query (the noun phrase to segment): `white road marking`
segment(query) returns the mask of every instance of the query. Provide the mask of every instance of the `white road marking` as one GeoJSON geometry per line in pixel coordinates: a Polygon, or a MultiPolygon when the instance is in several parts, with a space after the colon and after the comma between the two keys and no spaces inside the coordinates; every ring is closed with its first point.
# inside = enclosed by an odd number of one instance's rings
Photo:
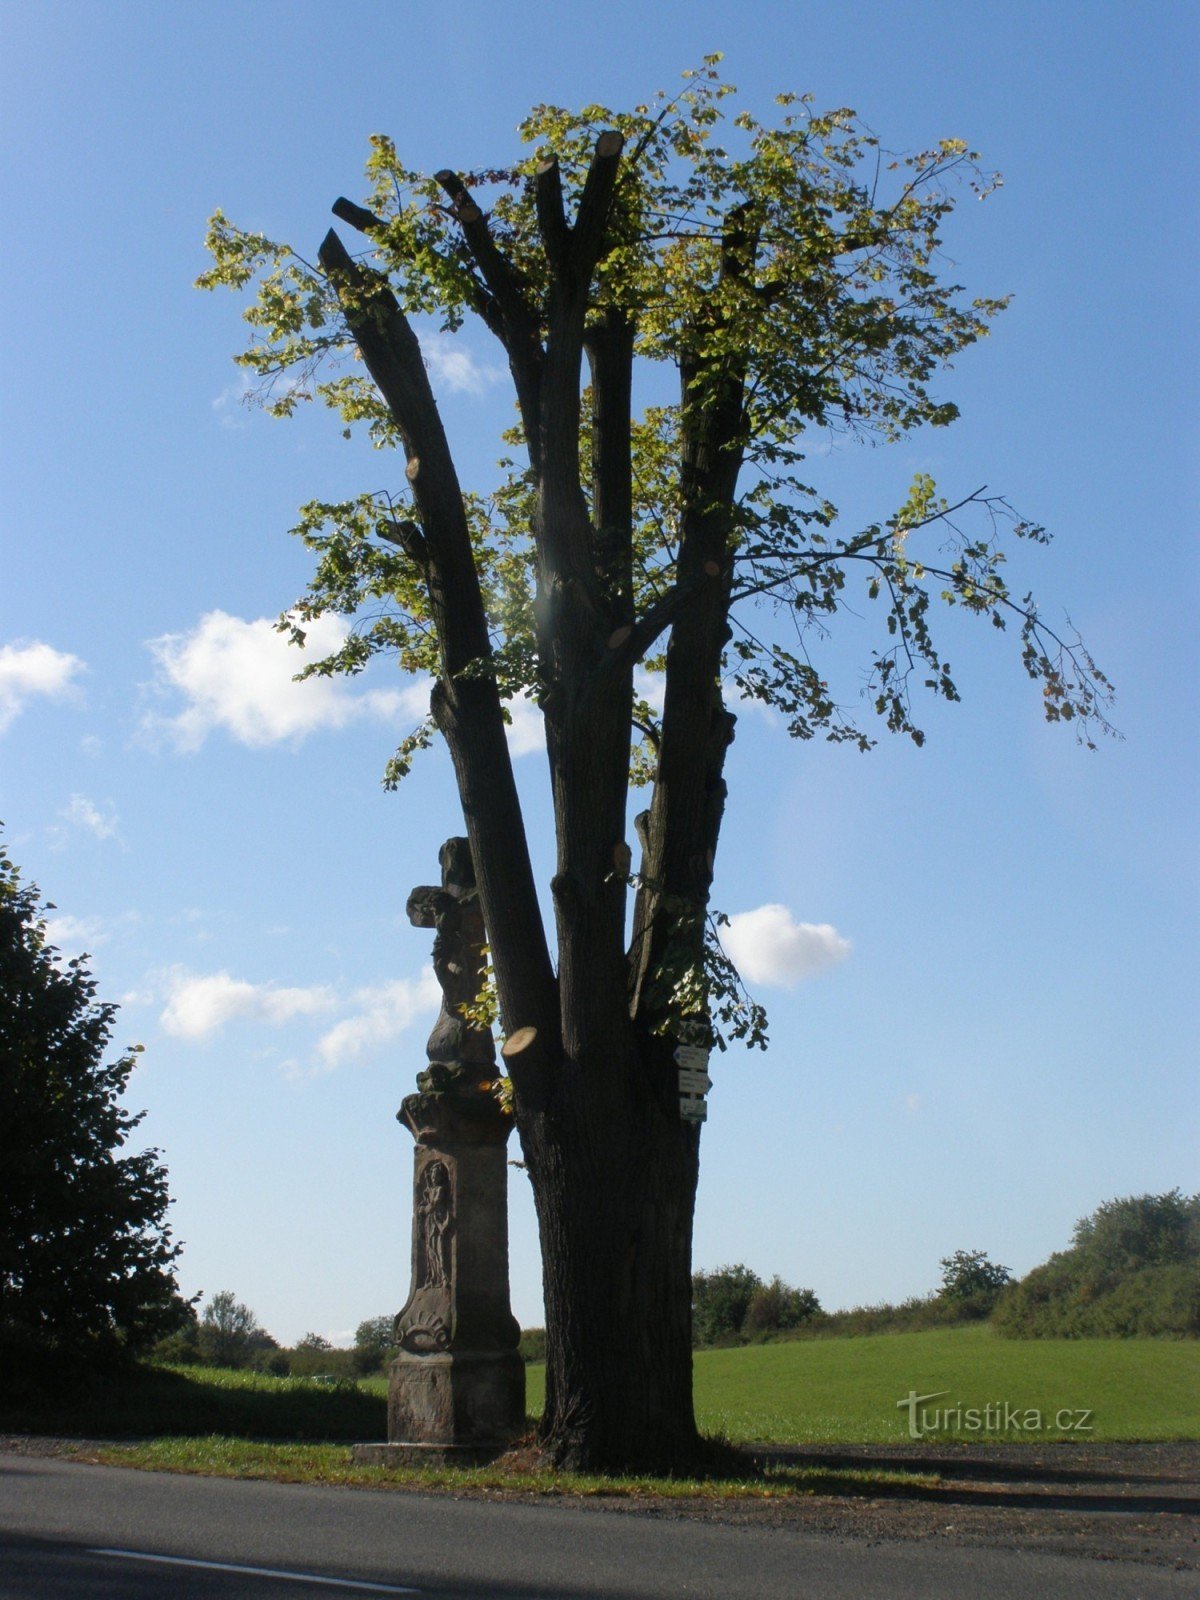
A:
{"type": "Polygon", "coordinates": [[[111,1557],[256,1576],[386,1594],[420,1594],[419,1589],[306,1573],[288,1571],[117,1549],[91,1548],[88,1553],[111,1557]]]}

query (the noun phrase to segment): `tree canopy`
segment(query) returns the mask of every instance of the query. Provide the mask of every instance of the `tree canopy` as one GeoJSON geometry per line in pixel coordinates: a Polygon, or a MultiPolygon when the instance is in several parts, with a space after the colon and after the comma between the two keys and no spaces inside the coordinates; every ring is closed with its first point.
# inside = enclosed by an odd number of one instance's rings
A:
{"type": "Polygon", "coordinates": [[[121,1153],[143,1115],[126,1110],[121,1101],[136,1059],[137,1047],[106,1063],[116,1007],[95,1001],[96,986],[82,957],[63,962],[47,939],[37,888],[23,883],[6,853],[0,848],[0,1354],[17,1368],[67,1361],[69,1367],[99,1365],[142,1352],[184,1320],[173,1267],[180,1250],[167,1227],[167,1173],[155,1150],[121,1153]]]}

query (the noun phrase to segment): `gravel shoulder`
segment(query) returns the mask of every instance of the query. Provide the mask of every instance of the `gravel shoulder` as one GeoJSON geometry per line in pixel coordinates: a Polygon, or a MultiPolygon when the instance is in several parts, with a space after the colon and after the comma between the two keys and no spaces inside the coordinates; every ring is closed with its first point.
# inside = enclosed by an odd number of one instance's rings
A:
{"type": "MultiPolygon", "coordinates": [[[[900,1485],[885,1494],[796,1495],[734,1499],[563,1495],[561,1502],[633,1515],[765,1528],[774,1526],[871,1542],[947,1542],[966,1547],[1015,1548],[1200,1571],[1200,1442],[1085,1445],[1074,1442],[1061,1444],[758,1447],[762,1461],[816,1466],[898,1468],[936,1473],[941,1481],[935,1489],[900,1485]]],[[[0,1452],[70,1456],[83,1462],[111,1441],[0,1435],[0,1452]]],[[[514,1488],[484,1491],[487,1499],[545,1503],[545,1496],[514,1488]]]]}

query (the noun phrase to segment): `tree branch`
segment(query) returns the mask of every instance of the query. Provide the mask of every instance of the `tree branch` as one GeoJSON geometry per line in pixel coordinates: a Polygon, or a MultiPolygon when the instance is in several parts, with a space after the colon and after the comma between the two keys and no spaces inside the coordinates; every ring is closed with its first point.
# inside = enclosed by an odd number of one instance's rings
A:
{"type": "Polygon", "coordinates": [[[539,227],[547,257],[555,276],[559,276],[565,267],[570,241],[570,231],[566,219],[560,169],[557,157],[551,157],[539,165],[535,175],[535,198],[539,227]]]}
{"type": "MultiPolygon", "coordinates": [[[[432,697],[433,714],[450,748],[477,873],[486,925],[521,930],[495,943],[493,957],[505,1030],[537,1027],[540,1048],[530,1052],[517,1093],[543,1094],[559,1035],[557,989],[538,902],[497,685],[490,667],[492,648],[461,489],[416,335],[384,278],[356,264],[332,229],[320,246],[319,261],[334,287],[365,364],[396,421],[408,458],[407,474],[420,515],[425,559],[422,567],[441,654],[441,672],[432,697]]],[[[395,524],[394,532],[406,549],[420,550],[409,525],[395,524]]]]}
{"type": "Polygon", "coordinates": [[[506,348],[516,389],[532,464],[537,468],[539,450],[538,437],[542,360],[540,321],[534,307],[530,305],[525,284],[493,240],[485,216],[458,175],[446,168],[434,175],[450,199],[453,212],[461,227],[467,246],[500,313],[496,322],[484,317],[506,348]]]}

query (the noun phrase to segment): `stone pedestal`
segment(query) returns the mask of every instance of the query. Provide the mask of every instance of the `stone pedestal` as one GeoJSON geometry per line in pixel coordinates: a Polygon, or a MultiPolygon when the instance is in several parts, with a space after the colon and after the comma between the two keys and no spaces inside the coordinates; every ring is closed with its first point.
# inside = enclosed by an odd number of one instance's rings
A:
{"type": "Polygon", "coordinates": [[[435,926],[434,967],[444,991],[443,1007],[428,1044],[429,1066],[418,1077],[418,1093],[407,1096],[397,1116],[414,1135],[412,1289],[394,1324],[399,1354],[389,1370],[388,1444],[356,1446],[354,1459],[367,1464],[478,1463],[498,1455],[525,1427],[525,1369],[517,1348],[521,1332],[509,1305],[506,1147],[513,1121],[494,1097],[493,1086],[498,1073],[490,1030],[465,1021],[460,1008],[477,1000],[484,962],[484,933],[466,839],[454,839],[442,848],[443,886],[413,891],[408,916],[417,926],[435,926]]]}
{"type": "Polygon", "coordinates": [[[506,1145],[512,1122],[485,1087],[463,1085],[457,1093],[412,1095],[405,1100],[400,1116],[417,1139],[414,1164],[413,1289],[395,1324],[400,1351],[389,1373],[388,1441],[443,1446],[501,1446],[524,1430],[526,1372],[517,1348],[521,1331],[509,1307],[506,1145]]]}

